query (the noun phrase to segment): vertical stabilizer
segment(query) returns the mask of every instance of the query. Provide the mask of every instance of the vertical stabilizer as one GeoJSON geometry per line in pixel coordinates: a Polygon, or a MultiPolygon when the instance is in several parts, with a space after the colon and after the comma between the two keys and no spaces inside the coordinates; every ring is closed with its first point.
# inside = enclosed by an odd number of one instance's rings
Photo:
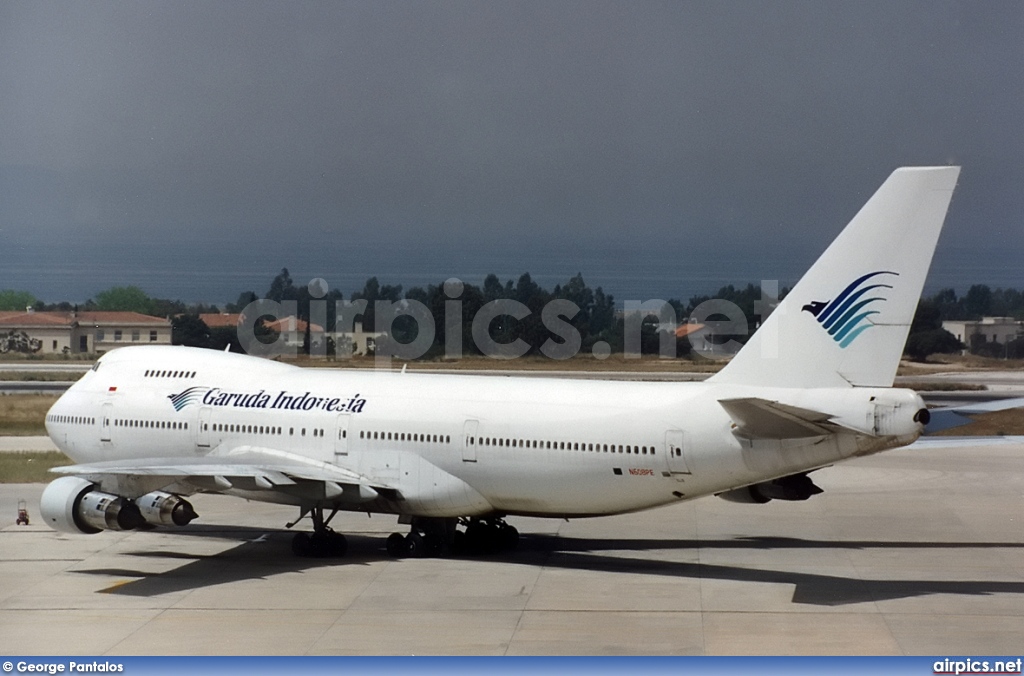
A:
{"type": "Polygon", "coordinates": [[[869,200],[730,363],[709,382],[787,387],[891,386],[960,170],[956,167],[910,167],[897,169],[869,200]]]}

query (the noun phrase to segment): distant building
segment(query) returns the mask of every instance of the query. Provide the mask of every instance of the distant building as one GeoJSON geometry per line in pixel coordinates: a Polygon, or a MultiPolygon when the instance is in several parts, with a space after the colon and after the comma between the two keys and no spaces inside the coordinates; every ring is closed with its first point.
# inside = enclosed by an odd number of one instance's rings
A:
{"type": "Polygon", "coordinates": [[[1020,337],[1024,332],[1024,322],[1016,320],[1010,317],[984,317],[980,320],[974,321],[942,321],[942,328],[949,332],[968,347],[981,343],[997,342],[1003,345],[1020,337]]]}
{"type": "MultiPolygon", "coordinates": [[[[350,340],[352,355],[359,356],[373,354],[375,350],[376,340],[387,334],[379,332],[364,332],[362,322],[355,322],[352,332],[331,332],[327,334],[334,340],[336,345],[350,340]]],[[[304,344],[307,322],[291,315],[266,324],[266,327],[282,335],[288,347],[300,347],[304,344]]],[[[211,329],[224,327],[237,328],[242,315],[226,313],[199,314],[199,318],[211,329]]],[[[311,327],[311,336],[314,341],[324,332],[324,328],[314,323],[311,327]]]]}
{"type": "Polygon", "coordinates": [[[358,356],[371,355],[375,353],[377,340],[387,335],[385,332],[364,332],[362,322],[355,322],[353,328],[353,332],[338,332],[333,334],[337,345],[346,339],[351,340],[351,346],[352,354],[358,356]]]}
{"type": "Polygon", "coordinates": [[[304,344],[307,326],[310,330],[311,338],[314,344],[318,341],[318,337],[322,335],[324,330],[319,324],[309,324],[305,321],[294,316],[288,316],[272,322],[264,322],[265,327],[277,333],[284,338],[286,347],[300,347],[304,344]]]}
{"type": "MultiPolygon", "coordinates": [[[[303,346],[308,323],[291,315],[272,322],[264,322],[265,326],[281,335],[284,339],[287,346],[292,347],[303,346]]],[[[198,316],[210,329],[223,328],[237,328],[242,317],[239,313],[203,313],[198,316]]],[[[314,323],[311,328],[313,333],[323,333],[323,328],[314,323]]]]}
{"type": "Polygon", "coordinates": [[[100,354],[114,348],[129,345],[152,344],[171,345],[171,325],[169,320],[133,312],[108,312],[100,311],[78,312],[39,312],[29,309],[23,312],[0,312],[0,337],[25,334],[30,342],[29,351],[36,354],[100,354]]]}
{"type": "Polygon", "coordinates": [[[241,315],[232,313],[203,313],[198,316],[206,325],[209,329],[226,328],[237,328],[241,315]]]}

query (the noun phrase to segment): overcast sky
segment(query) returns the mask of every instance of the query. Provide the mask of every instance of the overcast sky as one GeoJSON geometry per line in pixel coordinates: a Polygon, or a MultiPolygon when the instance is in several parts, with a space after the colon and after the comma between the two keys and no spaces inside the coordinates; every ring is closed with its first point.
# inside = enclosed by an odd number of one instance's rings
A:
{"type": "Polygon", "coordinates": [[[594,2],[152,2],[8,2],[0,4],[0,288],[26,289],[47,300],[81,300],[113,284],[138,284],[154,295],[223,302],[247,287],[262,293],[282,265],[301,281],[321,275],[348,295],[370,273],[407,286],[457,275],[477,284],[488,270],[507,278],[528,270],[548,286],[577,272],[621,297],[685,296],[714,289],[720,283],[776,278],[791,284],[896,166],[961,163],[964,167],[929,285],[1024,284],[1024,2],[594,2]]]}

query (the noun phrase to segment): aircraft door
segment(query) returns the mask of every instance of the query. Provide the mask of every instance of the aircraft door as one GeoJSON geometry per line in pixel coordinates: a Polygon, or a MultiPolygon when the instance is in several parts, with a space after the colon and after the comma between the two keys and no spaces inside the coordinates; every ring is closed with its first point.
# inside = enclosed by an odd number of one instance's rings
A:
{"type": "Polygon", "coordinates": [[[478,434],[479,421],[475,420],[467,420],[464,425],[464,433],[462,445],[463,461],[476,463],[477,459],[476,447],[478,442],[477,432],[478,434]]]}
{"type": "Polygon", "coordinates": [[[337,415],[336,420],[334,438],[334,452],[336,457],[348,455],[349,442],[348,435],[351,415],[346,413],[337,415]]]}
{"type": "Polygon", "coordinates": [[[107,402],[102,405],[100,420],[100,441],[107,443],[111,442],[112,412],[112,402],[107,402]]]}
{"type": "Polygon", "coordinates": [[[210,423],[212,412],[212,408],[208,407],[202,407],[199,412],[199,416],[197,430],[197,447],[202,448],[210,448],[210,423]]]}
{"type": "Polygon", "coordinates": [[[668,471],[672,477],[680,481],[691,475],[687,462],[686,436],[683,430],[671,429],[666,432],[665,440],[665,452],[668,471]]]}

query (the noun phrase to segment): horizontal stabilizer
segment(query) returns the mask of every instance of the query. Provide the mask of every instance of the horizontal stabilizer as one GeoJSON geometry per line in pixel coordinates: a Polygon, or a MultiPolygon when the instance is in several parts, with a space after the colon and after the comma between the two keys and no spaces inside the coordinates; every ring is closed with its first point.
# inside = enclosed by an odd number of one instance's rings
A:
{"type": "Polygon", "coordinates": [[[1011,399],[999,399],[991,401],[966,404],[964,405],[930,409],[930,420],[925,429],[927,435],[973,423],[976,421],[968,416],[1020,408],[1024,408],[1024,398],[1013,398],[1011,399]]]}
{"type": "Polygon", "coordinates": [[[908,449],[918,449],[925,450],[947,448],[967,448],[1001,446],[1007,446],[1020,447],[1024,446],[1024,436],[1014,436],[997,436],[963,437],[952,436],[948,437],[922,437],[906,447],[908,449]]]}
{"type": "Polygon", "coordinates": [[[754,397],[723,399],[718,401],[734,421],[738,435],[751,439],[789,439],[814,437],[830,434],[836,431],[836,426],[830,424],[831,415],[821,412],[754,397]]]}

